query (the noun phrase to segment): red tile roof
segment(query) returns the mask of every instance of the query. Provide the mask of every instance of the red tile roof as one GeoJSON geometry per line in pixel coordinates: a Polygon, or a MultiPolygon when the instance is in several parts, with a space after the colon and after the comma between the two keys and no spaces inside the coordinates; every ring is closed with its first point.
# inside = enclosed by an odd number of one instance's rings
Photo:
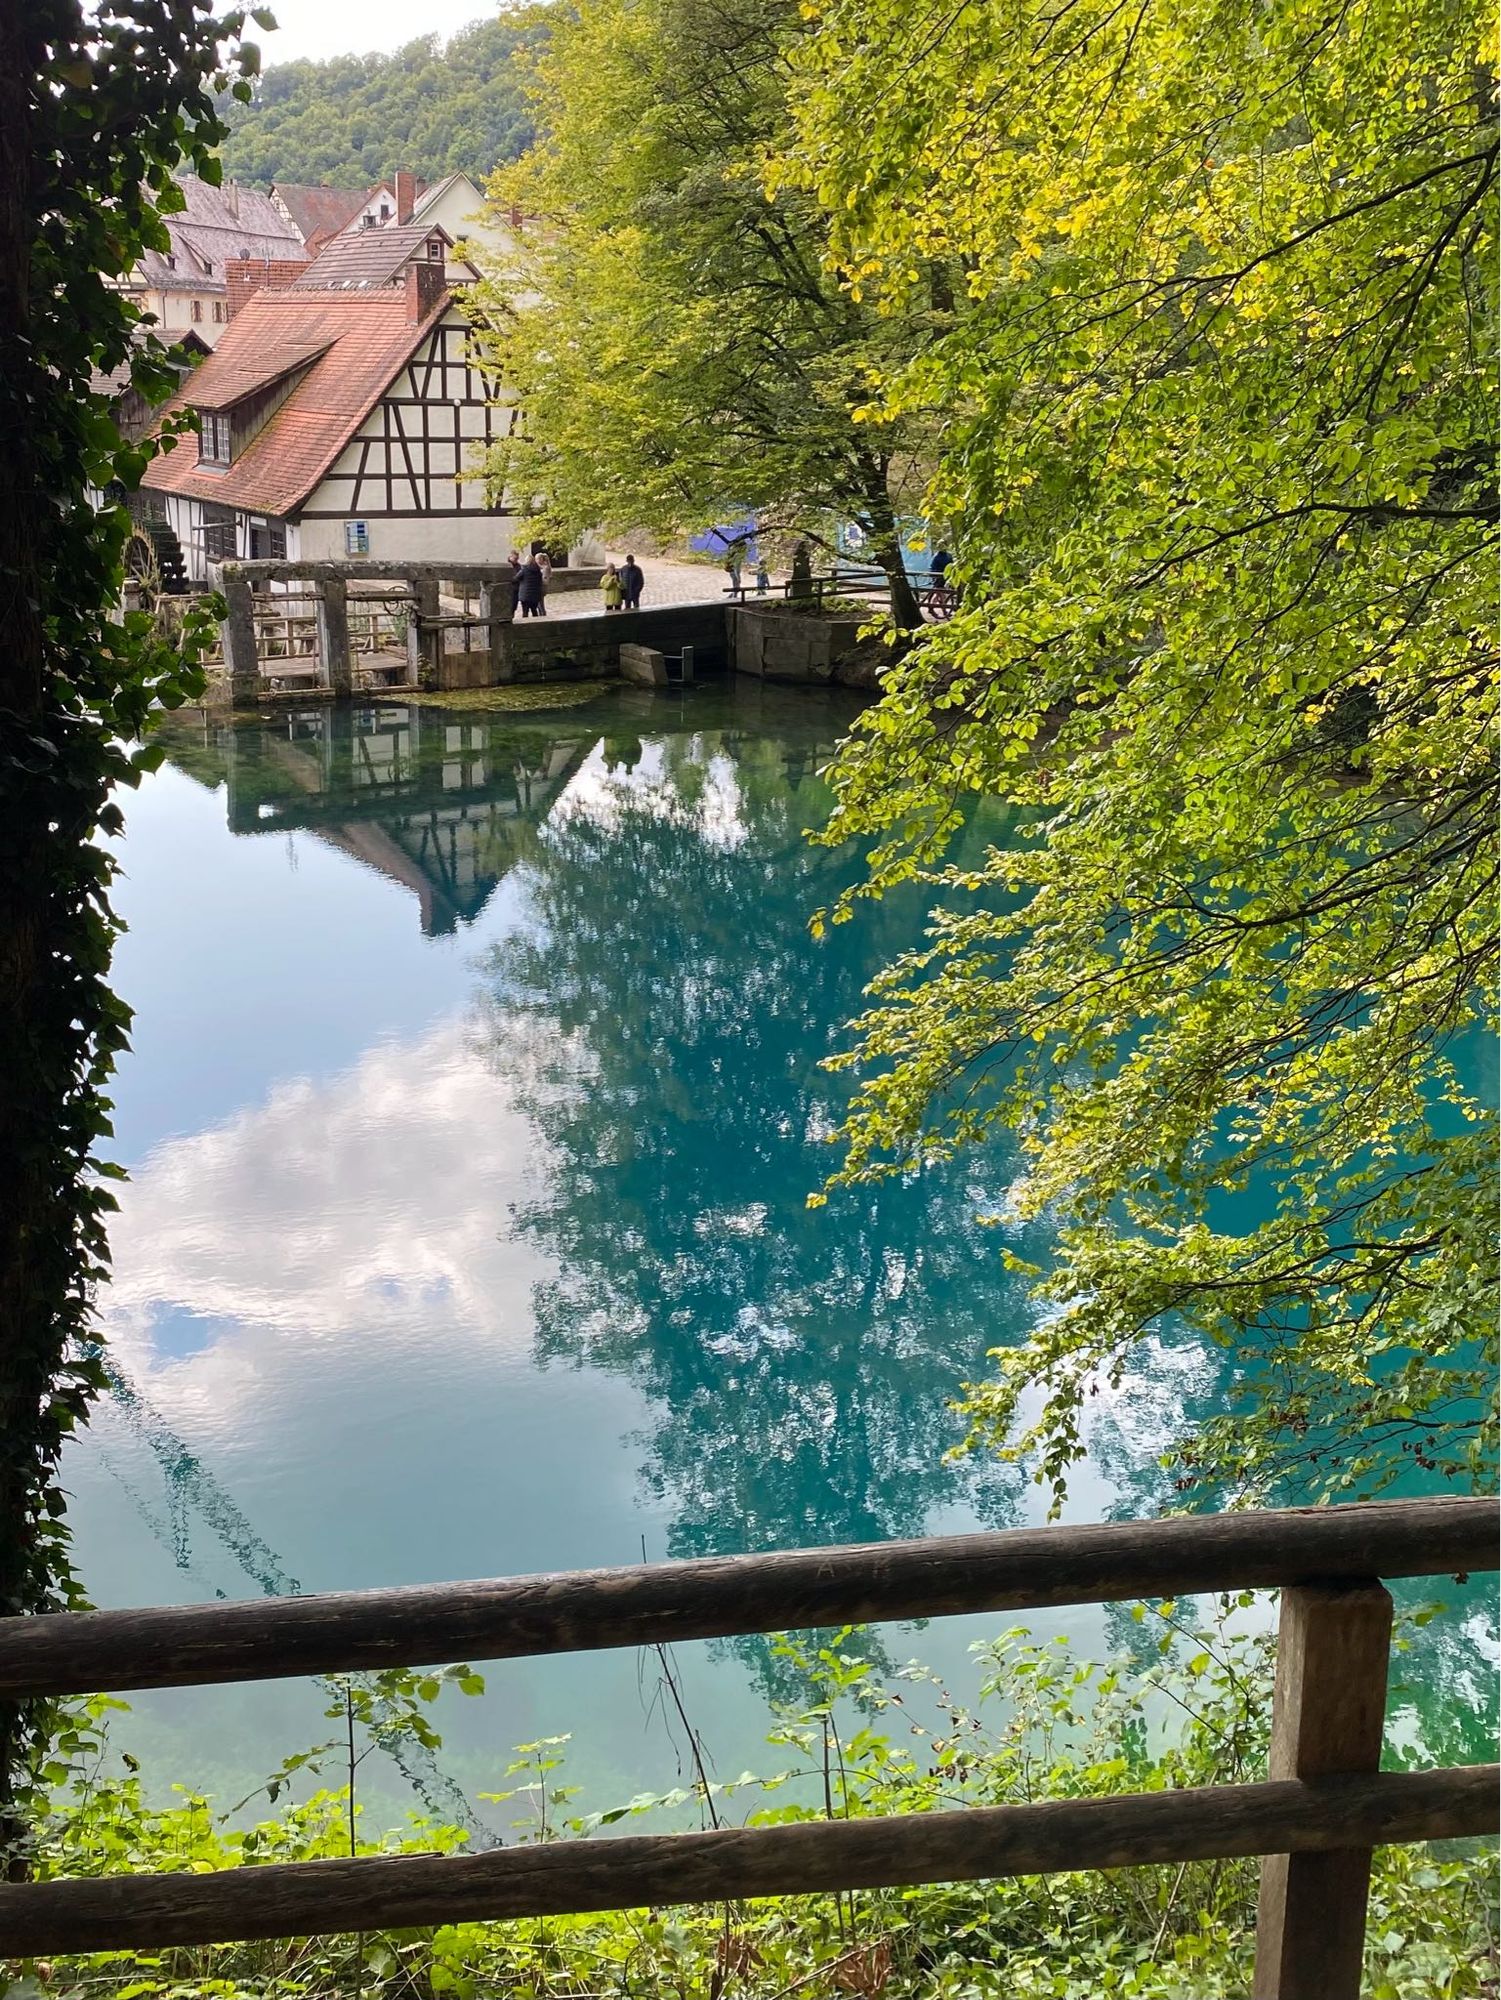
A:
{"type": "Polygon", "coordinates": [[[216,470],[198,463],[196,440],[190,433],[146,468],[145,487],[278,517],[295,512],[323,479],[413,351],[449,306],[446,291],[420,322],[408,317],[406,290],[392,289],[327,293],[293,290],[254,292],[226,328],[212,354],[197,368],[167,410],[222,407],[221,391],[233,383],[265,375],[264,359],[322,343],[322,350],[296,387],[229,467],[216,470]]]}
{"type": "Polygon", "coordinates": [[[364,189],[351,190],[277,181],[272,185],[272,197],[284,207],[293,225],[311,250],[321,247],[324,241],[346,227],[360,211],[366,202],[368,191],[364,189]]]}
{"type": "Polygon", "coordinates": [[[242,357],[232,356],[215,366],[207,392],[196,379],[191,392],[192,406],[202,409],[229,410],[248,397],[309,365],[331,345],[328,336],[312,339],[294,339],[263,344],[255,353],[242,357]]]}

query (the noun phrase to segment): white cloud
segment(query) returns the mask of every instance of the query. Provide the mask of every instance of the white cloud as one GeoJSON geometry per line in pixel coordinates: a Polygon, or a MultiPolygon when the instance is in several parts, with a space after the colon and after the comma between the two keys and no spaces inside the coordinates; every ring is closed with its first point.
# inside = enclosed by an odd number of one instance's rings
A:
{"type": "MultiPolygon", "coordinates": [[[[166,1310],[317,1339],[408,1323],[417,1304],[450,1325],[523,1346],[530,1336],[529,1313],[508,1314],[497,1302],[517,1295],[518,1261],[536,1262],[504,1237],[508,1203],[523,1195],[537,1140],[530,1122],[511,1105],[505,1080],[470,1046],[463,1025],[450,1019],[415,1043],[380,1042],[343,1074],[320,1084],[297,1078],[276,1086],[263,1106],[155,1149],[120,1193],[120,1212],[111,1231],[114,1274],[102,1307],[113,1349],[133,1371],[160,1365],[153,1326],[166,1310]]],[[[519,1021],[507,1027],[513,1039],[530,1031],[519,1021]]]]}

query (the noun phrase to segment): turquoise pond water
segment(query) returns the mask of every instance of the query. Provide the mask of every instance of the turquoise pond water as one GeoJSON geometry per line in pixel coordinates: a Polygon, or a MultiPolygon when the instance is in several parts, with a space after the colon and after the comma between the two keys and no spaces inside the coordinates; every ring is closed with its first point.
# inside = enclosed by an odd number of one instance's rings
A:
{"type": "MultiPolygon", "coordinates": [[[[178,720],[165,733],[169,760],[128,803],[116,982],[138,1017],[117,1090],[117,1155],[131,1171],[113,1233],[114,1279],[102,1302],[117,1385],[65,1465],[84,1584],[100,1606],[348,1588],[1024,1524],[1042,1518],[1043,1496],[997,1462],[944,1460],[963,1428],[946,1403],[1036,1310],[975,1216],[1001,1208],[1016,1167],[1003,1146],[922,1178],[805,1204],[825,1173],[846,1085],[819,1069],[874,970],[921,929],[921,905],[897,898],[815,944],[805,922],[856,864],[805,839],[829,805],[823,773],[857,700],[742,683],[659,695],[618,689],[575,708],[519,716],[380,706],[284,712],[253,725],[178,720]]],[[[439,1763],[414,1775],[439,1811],[498,1783],[512,1743],[568,1731],[570,1773],[594,1807],[673,1782],[675,1755],[649,1663],[619,1652],[490,1667],[482,1700],[443,1697],[439,1763]]],[[[317,1686],[283,1683],[137,1696],[121,1734],[158,1784],[174,1778],[231,1801],[324,1728],[317,1686]]],[[[1162,1351],[1098,1411],[1071,1515],[1151,1513],[1170,1503],[1155,1456],[1189,1404],[1214,1395],[1214,1367],[1192,1352],[1162,1351]]],[[[777,1763],[760,1745],[782,1669],[759,1641],[680,1648],[684,1701],[721,1773],[777,1763]]],[[[969,1647],[1001,1621],[972,1618],[880,1634],[891,1660],[919,1656],[972,1690],[969,1647]]],[[[1451,1715],[1474,1715],[1468,1675],[1488,1619],[1476,1599],[1430,1656],[1430,1696],[1451,1715]]],[[[1091,1608],[1036,1619],[1098,1652],[1130,1630],[1123,1613],[1091,1608]]],[[[410,1794],[389,1766],[368,1780],[372,1809],[396,1814],[410,1794]]],[[[970,839],[1006,838],[1000,809],[979,815],[970,839]]]]}

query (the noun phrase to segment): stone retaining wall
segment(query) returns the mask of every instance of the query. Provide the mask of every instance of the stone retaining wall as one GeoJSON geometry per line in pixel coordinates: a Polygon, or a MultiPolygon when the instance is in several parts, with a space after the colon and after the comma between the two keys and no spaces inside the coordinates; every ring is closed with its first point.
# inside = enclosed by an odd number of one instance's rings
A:
{"type": "MultiPolygon", "coordinates": [[[[725,606],[711,603],[704,605],[682,605],[573,617],[553,623],[545,619],[516,621],[501,633],[502,678],[519,682],[613,677],[618,673],[620,644],[631,643],[670,653],[693,647],[697,673],[723,671],[728,665],[725,606]]],[[[459,687],[481,684],[474,681],[460,680],[444,684],[459,687]]]]}
{"type": "Polygon", "coordinates": [[[730,611],[731,663],[735,671],[781,682],[826,684],[834,679],[840,660],[856,648],[861,624],[859,618],[831,618],[795,614],[742,605],[730,611]]]}

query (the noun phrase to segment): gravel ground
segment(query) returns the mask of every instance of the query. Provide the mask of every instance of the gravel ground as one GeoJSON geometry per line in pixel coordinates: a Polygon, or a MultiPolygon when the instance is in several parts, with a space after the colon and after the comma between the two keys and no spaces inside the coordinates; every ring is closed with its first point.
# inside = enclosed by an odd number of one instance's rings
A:
{"type": "MultiPolygon", "coordinates": [[[[644,574],[643,610],[666,605],[717,602],[725,600],[727,577],[722,569],[701,564],[680,562],[652,556],[639,556],[638,562],[644,574]]],[[[566,618],[597,614],[604,606],[598,591],[559,593],[548,602],[548,618],[566,618]]],[[[623,560],[624,551],[609,553],[617,563],[623,560]]],[[[742,580],[753,584],[753,572],[746,572],[742,580]]],[[[781,580],[773,574],[773,585],[781,580]]]]}

